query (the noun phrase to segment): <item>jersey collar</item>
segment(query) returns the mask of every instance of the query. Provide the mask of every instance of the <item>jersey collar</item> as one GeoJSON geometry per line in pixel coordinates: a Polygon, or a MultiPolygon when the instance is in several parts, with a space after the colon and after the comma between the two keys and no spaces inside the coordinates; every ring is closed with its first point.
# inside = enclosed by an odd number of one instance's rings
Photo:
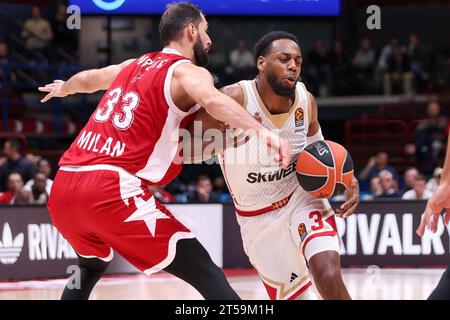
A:
{"type": "Polygon", "coordinates": [[[178,55],[183,56],[180,52],[176,50],[171,48],[165,47],[162,51],[163,53],[172,54],[176,54],[178,55]]]}

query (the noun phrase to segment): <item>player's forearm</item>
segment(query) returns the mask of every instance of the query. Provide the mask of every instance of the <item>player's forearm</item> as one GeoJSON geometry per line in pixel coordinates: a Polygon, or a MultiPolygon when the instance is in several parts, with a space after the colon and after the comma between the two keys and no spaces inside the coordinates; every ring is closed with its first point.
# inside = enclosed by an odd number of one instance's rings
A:
{"type": "Polygon", "coordinates": [[[227,124],[232,128],[237,128],[245,130],[253,130],[257,132],[265,128],[257,121],[243,108],[236,101],[229,97],[223,94],[219,94],[207,100],[204,105],[206,110],[211,116],[220,121],[227,124]]]}
{"type": "Polygon", "coordinates": [[[104,89],[100,81],[95,80],[99,80],[97,76],[97,70],[88,70],[80,72],[76,74],[66,81],[62,89],[65,92],[69,95],[79,93],[92,93],[104,89]]]}
{"type": "Polygon", "coordinates": [[[450,135],[449,133],[447,148],[446,156],[442,174],[441,183],[446,183],[444,184],[450,185],[450,135]]]}

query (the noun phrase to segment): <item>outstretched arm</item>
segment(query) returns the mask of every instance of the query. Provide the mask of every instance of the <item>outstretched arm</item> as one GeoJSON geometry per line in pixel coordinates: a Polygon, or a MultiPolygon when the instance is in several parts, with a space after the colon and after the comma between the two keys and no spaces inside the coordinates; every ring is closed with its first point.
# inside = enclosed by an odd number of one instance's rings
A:
{"type": "Polygon", "coordinates": [[[121,70],[135,60],[131,59],[116,65],[111,65],[105,68],[88,70],[80,72],[76,74],[66,81],[56,80],[54,82],[43,87],[39,87],[38,90],[42,92],[49,92],[41,101],[43,103],[55,97],[65,97],[72,94],[81,93],[92,93],[100,90],[104,90],[108,89],[110,85],[121,70]]]}
{"type": "Polygon", "coordinates": [[[438,220],[443,209],[446,210],[444,218],[444,223],[448,225],[450,218],[450,133],[448,139],[447,151],[440,184],[438,188],[431,198],[429,199],[423,216],[422,217],[421,223],[416,232],[419,236],[423,236],[426,228],[430,228],[432,232],[436,232],[438,224],[438,220]]]}

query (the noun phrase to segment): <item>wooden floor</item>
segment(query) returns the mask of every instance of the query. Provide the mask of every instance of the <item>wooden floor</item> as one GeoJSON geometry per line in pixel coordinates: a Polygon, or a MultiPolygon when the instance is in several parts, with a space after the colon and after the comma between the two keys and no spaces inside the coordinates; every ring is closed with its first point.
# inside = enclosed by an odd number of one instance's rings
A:
{"type": "MultiPolygon", "coordinates": [[[[371,300],[375,299],[386,300],[398,299],[417,300],[425,299],[437,284],[444,269],[370,269],[343,269],[344,280],[353,299],[364,300],[371,300]]],[[[102,279],[92,293],[91,299],[133,299],[137,300],[144,299],[151,299],[168,300],[173,299],[190,300],[203,299],[190,285],[166,273],[161,273],[148,277],[140,275],[107,276],[102,279]]],[[[6,282],[0,283],[0,300],[8,299],[13,300],[36,299],[58,299],[65,284],[65,278],[56,280],[12,282],[6,282]]],[[[256,299],[264,300],[268,299],[266,292],[257,275],[251,270],[232,270],[225,272],[232,286],[243,299],[256,299]]]]}

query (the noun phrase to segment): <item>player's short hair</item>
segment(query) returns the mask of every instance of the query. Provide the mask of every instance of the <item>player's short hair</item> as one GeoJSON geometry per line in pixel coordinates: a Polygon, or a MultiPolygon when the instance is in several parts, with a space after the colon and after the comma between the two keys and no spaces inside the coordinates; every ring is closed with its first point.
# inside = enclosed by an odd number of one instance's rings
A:
{"type": "Polygon", "coordinates": [[[187,2],[179,2],[177,3],[172,3],[168,5],[166,10],[162,16],[160,21],[159,28],[160,37],[162,42],[164,46],[168,44],[172,41],[176,41],[181,39],[183,37],[184,29],[191,23],[195,24],[197,27],[202,20],[203,14],[201,10],[197,5],[187,2]]]}
{"type": "Polygon", "coordinates": [[[284,39],[288,39],[294,41],[299,46],[299,42],[296,36],[290,33],[283,31],[274,31],[269,33],[268,33],[258,40],[259,41],[255,44],[254,51],[254,57],[256,62],[260,56],[261,56],[265,57],[269,52],[272,46],[272,43],[277,40],[284,39]]]}

